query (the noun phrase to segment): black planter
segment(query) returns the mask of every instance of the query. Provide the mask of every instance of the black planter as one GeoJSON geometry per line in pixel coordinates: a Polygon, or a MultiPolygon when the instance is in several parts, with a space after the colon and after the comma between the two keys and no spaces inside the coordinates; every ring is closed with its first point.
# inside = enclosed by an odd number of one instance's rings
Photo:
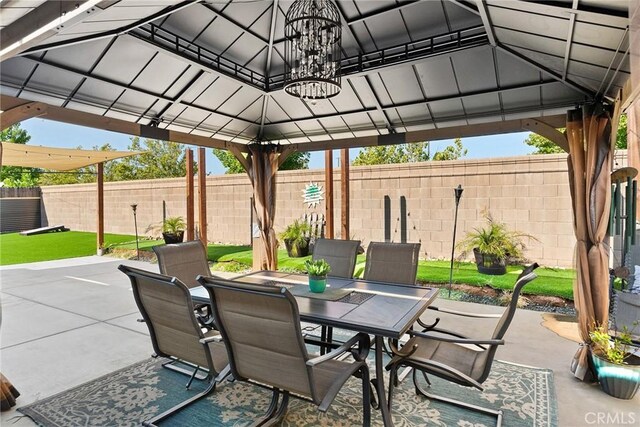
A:
{"type": "Polygon", "coordinates": [[[606,393],[614,397],[621,399],[629,400],[633,398],[640,387],[640,358],[632,355],[626,359],[627,365],[620,365],[614,364],[605,359],[600,357],[592,352],[592,360],[597,374],[601,389],[606,393]]]}
{"type": "Polygon", "coordinates": [[[498,258],[492,255],[485,254],[481,253],[476,249],[473,250],[478,271],[483,274],[492,275],[502,275],[506,274],[506,259],[502,258],[498,258]]]}
{"type": "Polygon", "coordinates": [[[183,241],[184,235],[184,231],[180,231],[176,233],[169,233],[163,232],[162,234],[166,245],[167,244],[171,244],[180,243],[183,241]]]}
{"type": "Polygon", "coordinates": [[[289,257],[295,258],[309,256],[309,239],[305,246],[301,247],[297,245],[292,245],[292,241],[286,240],[284,242],[289,257]]]}

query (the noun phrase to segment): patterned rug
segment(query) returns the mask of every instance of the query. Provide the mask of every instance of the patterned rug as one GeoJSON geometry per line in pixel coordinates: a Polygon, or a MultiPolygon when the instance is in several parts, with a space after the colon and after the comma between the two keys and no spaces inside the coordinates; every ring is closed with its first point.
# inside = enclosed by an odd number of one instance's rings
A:
{"type": "MultiPolygon", "coordinates": [[[[72,389],[18,409],[42,426],[135,426],[203,389],[206,385],[195,380],[190,390],[185,390],[186,376],[161,367],[161,360],[150,358],[72,389]]],[[[504,426],[557,426],[556,402],[552,371],[495,361],[491,375],[484,383],[485,389],[483,393],[433,378],[433,393],[488,407],[504,409],[504,426]]],[[[211,396],[192,405],[162,424],[169,426],[247,426],[266,411],[270,398],[270,391],[244,383],[224,381],[211,396]]],[[[432,402],[416,395],[410,377],[400,384],[394,399],[393,416],[396,426],[444,426],[477,427],[496,425],[491,417],[438,402],[432,402]]],[[[361,382],[353,377],[342,390],[326,414],[317,411],[315,406],[295,398],[291,398],[288,413],[281,426],[361,426],[361,382]]],[[[379,412],[374,410],[372,415],[374,427],[382,425],[379,412]]]]}

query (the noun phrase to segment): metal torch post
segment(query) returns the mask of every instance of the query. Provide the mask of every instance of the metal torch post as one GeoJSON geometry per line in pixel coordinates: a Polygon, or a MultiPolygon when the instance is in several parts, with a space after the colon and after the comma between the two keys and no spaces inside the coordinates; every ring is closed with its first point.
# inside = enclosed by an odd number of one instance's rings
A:
{"type": "Polygon", "coordinates": [[[138,235],[137,224],[136,212],[137,208],[137,204],[132,204],[131,207],[133,211],[134,221],[135,232],[136,240],[137,260],[141,259],[140,258],[139,247],[138,235]]]}
{"type": "Polygon", "coordinates": [[[463,192],[463,187],[459,184],[457,188],[454,189],[455,201],[455,214],[454,218],[453,239],[451,255],[450,268],[450,273],[448,293],[448,297],[450,297],[451,293],[453,275],[453,271],[454,257],[456,236],[457,224],[458,209],[460,200],[463,192]]]}

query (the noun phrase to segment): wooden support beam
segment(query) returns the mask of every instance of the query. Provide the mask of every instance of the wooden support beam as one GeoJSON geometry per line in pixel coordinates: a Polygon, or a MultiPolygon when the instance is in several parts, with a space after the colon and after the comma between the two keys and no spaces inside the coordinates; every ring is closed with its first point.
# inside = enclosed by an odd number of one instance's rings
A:
{"type": "Polygon", "coordinates": [[[104,163],[97,163],[97,254],[101,256],[103,254],[104,242],[104,163]]]}
{"type": "Polygon", "coordinates": [[[333,151],[328,149],[325,153],[325,219],[326,223],[325,232],[325,237],[329,239],[334,239],[334,208],[333,185],[333,151]]]}
{"type": "Polygon", "coordinates": [[[346,240],[350,239],[350,217],[349,213],[350,208],[349,204],[350,200],[349,169],[349,149],[344,147],[341,151],[341,238],[346,240]]]}
{"type": "Polygon", "coordinates": [[[186,203],[186,239],[189,241],[194,240],[194,172],[193,149],[187,149],[186,152],[186,203]]]}
{"type": "Polygon", "coordinates": [[[3,110],[0,114],[0,129],[4,130],[15,124],[27,119],[39,116],[46,114],[46,104],[35,102],[28,102],[24,104],[11,107],[11,106],[0,105],[3,110]]]}
{"type": "Polygon", "coordinates": [[[199,225],[200,223],[199,232],[200,230],[199,237],[205,247],[206,247],[208,242],[207,237],[207,212],[206,205],[207,201],[206,186],[206,154],[204,148],[198,148],[198,168],[199,208],[199,225]]]}
{"type": "Polygon", "coordinates": [[[569,151],[569,146],[566,135],[559,131],[555,128],[544,122],[540,120],[529,119],[527,120],[522,120],[523,128],[535,133],[548,139],[553,142],[561,148],[568,153],[569,151]]]}

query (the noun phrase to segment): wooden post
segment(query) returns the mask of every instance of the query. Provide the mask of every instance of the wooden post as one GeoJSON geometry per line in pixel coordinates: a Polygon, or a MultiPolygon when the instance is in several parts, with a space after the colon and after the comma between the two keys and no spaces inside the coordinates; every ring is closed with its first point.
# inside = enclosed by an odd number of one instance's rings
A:
{"type": "Polygon", "coordinates": [[[194,164],[193,159],[193,149],[186,149],[186,176],[187,180],[186,211],[186,221],[187,225],[186,234],[186,239],[189,241],[194,240],[194,172],[193,168],[194,164]]]}
{"type": "Polygon", "coordinates": [[[101,256],[103,254],[104,242],[104,191],[103,187],[104,183],[104,163],[100,162],[102,163],[97,163],[97,255],[101,256]]]}
{"type": "Polygon", "coordinates": [[[329,239],[334,239],[334,211],[333,188],[333,150],[325,150],[325,207],[326,205],[325,216],[326,226],[325,233],[325,237],[329,239]]]}
{"type": "Polygon", "coordinates": [[[205,247],[207,246],[207,215],[206,204],[207,200],[206,191],[206,157],[205,148],[200,147],[198,150],[198,176],[199,198],[199,209],[200,239],[205,247]]]}
{"type": "Polygon", "coordinates": [[[347,240],[350,238],[349,209],[350,194],[349,193],[349,149],[341,149],[341,221],[342,223],[341,238],[347,240]]]}

